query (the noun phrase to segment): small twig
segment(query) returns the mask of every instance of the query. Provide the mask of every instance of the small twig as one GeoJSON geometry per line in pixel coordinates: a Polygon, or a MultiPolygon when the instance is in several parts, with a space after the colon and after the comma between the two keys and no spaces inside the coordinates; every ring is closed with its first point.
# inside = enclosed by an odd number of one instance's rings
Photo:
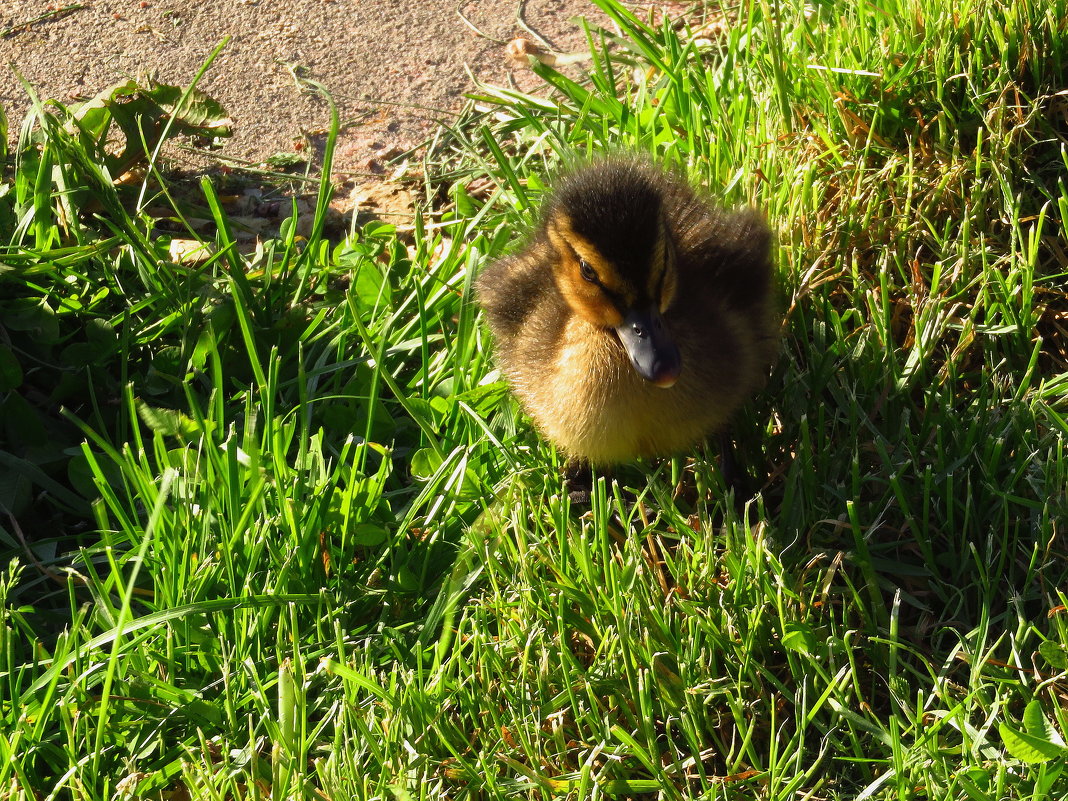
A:
{"type": "Polygon", "coordinates": [[[646,537],[647,561],[657,580],[663,594],[666,599],[671,591],[670,582],[665,574],[664,561],[657,546],[655,538],[649,528],[649,521],[647,511],[643,502],[638,499],[637,508],[642,522],[647,532],[646,537]]]}
{"type": "MultiPolygon", "coordinates": [[[[7,511],[9,522],[26,555],[40,573],[48,577],[61,586],[67,587],[67,580],[62,573],[46,565],[41,562],[30,546],[17,520],[12,513],[7,511]]],[[[87,583],[82,577],[72,573],[70,577],[76,583],[86,585],[87,583]]]]}
{"type": "Polygon", "coordinates": [[[488,35],[471,22],[464,14],[461,9],[464,0],[460,0],[455,7],[455,12],[465,24],[479,36],[490,41],[500,45],[506,45],[507,42],[488,35]]]}
{"type": "Polygon", "coordinates": [[[525,20],[524,11],[527,0],[519,0],[517,6],[515,18],[518,25],[533,37],[545,48],[550,51],[556,52],[557,48],[548,40],[542,36],[529,25],[525,20]]]}
{"type": "MultiPolygon", "coordinates": [[[[12,513],[7,511],[9,521],[22,547],[25,554],[42,575],[46,576],[60,586],[66,588],[71,583],[78,586],[89,587],[89,582],[82,576],[72,570],[61,572],[41,562],[30,546],[17,520],[12,513]]],[[[153,598],[155,593],[151,590],[134,586],[131,591],[136,595],[153,598]]]]}
{"type": "Polygon", "coordinates": [[[7,28],[0,31],[0,39],[12,37],[17,33],[27,30],[33,25],[46,20],[59,18],[75,11],[88,7],[84,4],[72,4],[59,9],[46,12],[28,20],[12,25],[7,28]]]}

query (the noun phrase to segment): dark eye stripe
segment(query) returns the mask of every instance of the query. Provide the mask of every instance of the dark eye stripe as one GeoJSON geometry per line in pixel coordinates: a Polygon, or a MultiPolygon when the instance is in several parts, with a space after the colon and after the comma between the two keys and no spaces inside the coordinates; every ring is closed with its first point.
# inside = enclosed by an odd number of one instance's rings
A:
{"type": "Polygon", "coordinates": [[[608,288],[600,284],[598,286],[611,302],[621,315],[627,311],[627,304],[625,302],[623,295],[608,288]]]}

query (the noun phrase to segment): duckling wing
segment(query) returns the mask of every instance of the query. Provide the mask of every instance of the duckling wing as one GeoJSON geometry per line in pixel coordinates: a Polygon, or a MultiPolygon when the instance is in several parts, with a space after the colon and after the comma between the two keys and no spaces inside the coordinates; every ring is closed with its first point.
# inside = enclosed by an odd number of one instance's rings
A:
{"type": "Polygon", "coordinates": [[[476,298],[485,313],[485,317],[491,331],[499,339],[510,339],[516,336],[524,327],[546,291],[547,275],[540,274],[529,261],[520,255],[502,259],[483,269],[475,282],[476,298]]]}
{"type": "Polygon", "coordinates": [[[697,295],[710,294],[718,300],[740,308],[759,306],[767,302],[773,290],[770,254],[772,237],[770,230],[759,213],[751,209],[728,213],[710,208],[695,199],[678,217],[680,224],[676,235],[679,239],[681,287],[690,287],[697,295]]]}

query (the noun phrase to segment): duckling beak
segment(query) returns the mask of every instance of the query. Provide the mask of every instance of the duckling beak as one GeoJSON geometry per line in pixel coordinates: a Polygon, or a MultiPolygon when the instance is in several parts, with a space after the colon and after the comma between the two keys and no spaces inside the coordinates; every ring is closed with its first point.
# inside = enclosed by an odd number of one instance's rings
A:
{"type": "Polygon", "coordinates": [[[681,369],[681,360],[678,348],[668,332],[660,312],[654,305],[645,309],[633,309],[625,316],[621,325],[614,329],[631,359],[633,367],[640,376],[661,388],[671,387],[677,379],[681,369]]]}

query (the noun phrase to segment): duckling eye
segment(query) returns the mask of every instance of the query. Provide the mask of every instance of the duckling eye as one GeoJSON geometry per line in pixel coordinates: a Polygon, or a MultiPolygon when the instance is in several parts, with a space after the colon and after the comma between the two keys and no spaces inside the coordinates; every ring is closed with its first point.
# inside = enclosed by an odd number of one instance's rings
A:
{"type": "Polygon", "coordinates": [[[583,279],[591,283],[598,284],[598,278],[595,271],[585,259],[580,258],[579,260],[580,272],[583,279]]]}

